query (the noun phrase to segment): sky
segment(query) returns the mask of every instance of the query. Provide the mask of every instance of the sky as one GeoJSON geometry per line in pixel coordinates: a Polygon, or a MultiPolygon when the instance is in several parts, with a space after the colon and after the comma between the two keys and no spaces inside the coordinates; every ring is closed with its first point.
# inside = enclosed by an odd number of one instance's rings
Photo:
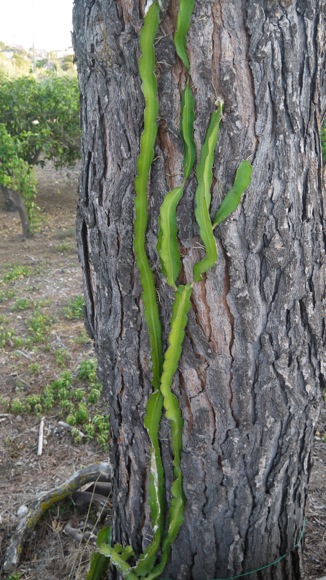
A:
{"type": "Polygon", "coordinates": [[[32,48],[34,39],[35,49],[58,50],[71,47],[72,13],[73,0],[2,0],[0,3],[0,41],[10,45],[20,45],[27,49],[32,48]]]}

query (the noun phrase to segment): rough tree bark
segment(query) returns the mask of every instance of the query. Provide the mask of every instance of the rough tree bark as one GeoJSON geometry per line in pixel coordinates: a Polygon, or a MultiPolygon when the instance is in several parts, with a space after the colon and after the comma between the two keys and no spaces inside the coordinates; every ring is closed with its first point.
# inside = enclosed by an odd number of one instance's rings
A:
{"type": "MultiPolygon", "coordinates": [[[[324,378],[322,359],[324,282],[323,209],[319,133],[322,109],[320,80],[322,2],[318,0],[197,0],[188,39],[191,73],[196,99],[195,139],[199,150],[217,95],[225,100],[225,113],[216,155],[213,211],[231,184],[240,159],[248,158],[253,163],[253,178],[240,209],[218,231],[219,264],[195,287],[182,358],[174,384],[184,418],[182,469],[187,502],[185,520],[164,574],[165,578],[199,580],[230,577],[262,567],[291,551],[279,564],[247,578],[298,580],[301,574],[300,549],[294,549],[303,525],[314,428],[317,421],[324,378]]],[[[115,475],[113,497],[114,510],[113,539],[142,552],[152,533],[147,505],[148,463],[148,438],[143,426],[145,405],[152,387],[148,337],[142,314],[141,290],[133,252],[134,182],[143,117],[143,101],[137,63],[144,6],[143,0],[77,0],[74,9],[74,43],[80,80],[83,161],[77,219],[80,258],[84,274],[88,326],[94,337],[111,417],[111,456],[115,475]]],[[[179,1],[172,0],[162,19],[156,45],[158,89],[160,102],[159,131],[151,174],[148,250],[155,272],[165,340],[171,304],[171,293],[160,275],[156,250],[158,209],[166,192],[178,184],[182,168],[182,146],[179,136],[180,93],[186,79],[172,43],[179,1]]],[[[178,210],[181,243],[184,260],[183,282],[190,278],[192,264],[201,256],[194,216],[195,179],[191,180],[178,210]]],[[[169,442],[164,422],[160,439],[169,483],[171,476],[169,442]]]]}

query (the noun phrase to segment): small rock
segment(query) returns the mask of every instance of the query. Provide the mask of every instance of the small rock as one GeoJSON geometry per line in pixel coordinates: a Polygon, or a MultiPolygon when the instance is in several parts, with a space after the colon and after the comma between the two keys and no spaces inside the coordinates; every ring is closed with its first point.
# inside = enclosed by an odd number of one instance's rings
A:
{"type": "Polygon", "coordinates": [[[28,510],[28,507],[26,505],[22,505],[18,508],[17,512],[16,512],[18,517],[21,517],[27,514],[28,510]]]}

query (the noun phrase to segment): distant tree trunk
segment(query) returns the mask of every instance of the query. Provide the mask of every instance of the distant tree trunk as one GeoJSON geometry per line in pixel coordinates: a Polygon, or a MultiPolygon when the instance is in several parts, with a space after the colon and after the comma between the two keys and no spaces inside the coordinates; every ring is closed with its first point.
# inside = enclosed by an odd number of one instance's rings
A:
{"type": "MultiPolygon", "coordinates": [[[[324,380],[322,342],[325,332],[322,307],[324,296],[323,201],[319,134],[322,109],[320,79],[322,1],[316,0],[234,0],[197,0],[188,39],[192,81],[196,98],[195,140],[199,151],[216,97],[225,100],[225,112],[216,157],[213,211],[228,190],[241,159],[247,158],[253,163],[253,180],[239,211],[218,230],[219,262],[195,288],[182,358],[174,384],[184,418],[182,469],[187,502],[185,519],[163,576],[175,580],[225,578],[260,568],[289,553],[279,564],[250,575],[248,579],[298,580],[301,576],[300,548],[295,548],[303,525],[314,430],[318,416],[324,380]]],[[[143,424],[145,407],[150,391],[151,369],[147,331],[142,314],[141,290],[133,252],[134,182],[143,118],[143,101],[137,63],[145,2],[131,1],[78,0],[74,9],[74,44],[80,81],[83,161],[77,219],[79,249],[84,275],[88,325],[94,337],[111,419],[111,456],[115,478],[113,485],[113,541],[131,545],[138,554],[147,545],[151,530],[147,502],[148,468],[148,439],[143,424]]],[[[179,2],[172,0],[162,20],[156,44],[160,114],[155,159],[152,169],[149,207],[148,252],[154,266],[165,339],[168,331],[171,294],[162,278],[155,249],[159,208],[165,193],[181,181],[183,148],[179,136],[180,93],[184,84],[184,71],[175,53],[173,39],[179,2]]],[[[178,209],[179,231],[184,261],[183,279],[187,280],[201,252],[194,216],[194,193],[196,184],[193,178],[178,209]]],[[[171,478],[168,432],[163,421],[161,441],[168,486],[171,478]]]]}
{"type": "Polygon", "coordinates": [[[0,185],[0,190],[4,197],[5,201],[8,211],[18,211],[21,220],[23,237],[31,237],[30,225],[29,220],[28,214],[25,203],[19,194],[13,190],[5,186],[0,185]]]}

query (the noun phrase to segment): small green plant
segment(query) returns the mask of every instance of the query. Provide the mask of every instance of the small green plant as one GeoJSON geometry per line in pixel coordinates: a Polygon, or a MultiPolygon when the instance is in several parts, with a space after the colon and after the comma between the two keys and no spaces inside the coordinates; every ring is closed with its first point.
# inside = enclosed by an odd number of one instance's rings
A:
{"type": "Polygon", "coordinates": [[[54,353],[57,365],[62,368],[67,366],[67,364],[71,358],[71,357],[68,351],[64,348],[59,348],[61,349],[57,349],[54,353]]]}
{"type": "Polygon", "coordinates": [[[36,394],[32,395],[30,395],[26,397],[24,402],[25,404],[25,412],[34,412],[35,415],[39,415],[41,414],[43,410],[42,401],[42,395],[36,394]]]}
{"type": "Polygon", "coordinates": [[[33,313],[27,320],[27,326],[35,342],[40,343],[45,341],[45,337],[49,330],[52,320],[49,316],[45,314],[38,309],[36,309],[33,313]]]}
{"type": "Polygon", "coordinates": [[[25,310],[30,308],[33,306],[33,302],[28,298],[17,298],[13,306],[13,310],[25,310]]]}
{"type": "Polygon", "coordinates": [[[73,390],[72,396],[75,401],[85,401],[86,392],[85,389],[81,388],[78,388],[73,390]]]}
{"type": "Polygon", "coordinates": [[[15,140],[8,131],[4,123],[0,123],[0,157],[1,161],[0,168],[0,184],[18,193],[25,202],[29,220],[33,224],[40,208],[35,204],[36,196],[36,180],[33,167],[22,158],[23,152],[23,144],[18,136],[15,140]]]}
{"type": "Polygon", "coordinates": [[[66,319],[73,320],[82,320],[84,316],[84,307],[85,305],[84,296],[79,295],[68,300],[64,309],[64,315],[66,319]]]}
{"type": "Polygon", "coordinates": [[[6,302],[15,296],[15,291],[11,289],[7,288],[8,289],[0,290],[0,303],[6,302]]]}
{"type": "Polygon", "coordinates": [[[88,442],[92,440],[95,436],[95,425],[92,423],[88,423],[85,427],[85,432],[87,439],[88,442]]]}
{"type": "Polygon", "coordinates": [[[43,405],[45,410],[49,410],[54,406],[55,402],[55,395],[51,386],[49,385],[44,389],[43,393],[43,397],[42,399],[43,405]]]}
{"type": "Polygon", "coordinates": [[[82,436],[78,429],[74,429],[76,428],[72,429],[72,434],[74,441],[76,444],[80,444],[82,441],[82,436]]]}
{"type": "Polygon", "coordinates": [[[98,402],[100,400],[101,394],[102,389],[100,383],[94,384],[95,385],[91,385],[91,389],[88,397],[88,401],[90,404],[94,404],[98,402]]]}
{"type": "Polygon", "coordinates": [[[81,425],[87,422],[88,422],[89,418],[88,411],[86,406],[85,403],[79,403],[78,408],[76,412],[76,416],[77,424],[81,424],[81,425]]]}
{"type": "Polygon", "coordinates": [[[31,363],[28,368],[30,374],[37,375],[41,372],[42,366],[38,363],[31,363]]]}
{"type": "Polygon", "coordinates": [[[26,266],[18,264],[13,264],[8,267],[8,269],[7,273],[3,276],[3,281],[7,283],[15,280],[29,276],[32,272],[30,268],[26,266]]]}
{"type": "Polygon", "coordinates": [[[106,448],[108,442],[109,436],[110,425],[109,421],[109,417],[106,415],[95,415],[92,420],[92,424],[97,430],[96,441],[104,448],[106,448]]]}
{"type": "Polygon", "coordinates": [[[96,382],[97,374],[97,363],[96,359],[88,359],[90,360],[85,360],[80,363],[78,369],[78,376],[82,379],[91,382],[96,382]]]}
{"type": "Polygon", "coordinates": [[[23,402],[21,400],[17,399],[13,399],[10,403],[9,407],[11,412],[15,414],[19,414],[24,412],[25,410],[25,406],[23,402]]]}
{"type": "Polygon", "coordinates": [[[90,339],[86,332],[87,331],[82,330],[78,335],[79,336],[74,337],[74,343],[77,345],[85,345],[89,343],[90,343],[90,339]]]}
{"type": "Polygon", "coordinates": [[[23,576],[22,577],[22,573],[19,572],[15,572],[9,576],[8,579],[9,580],[20,580],[23,576]]]}
{"type": "Polygon", "coordinates": [[[52,301],[49,299],[40,299],[37,303],[36,305],[38,309],[45,307],[47,307],[51,305],[52,301]]]}
{"type": "MultiPolygon", "coordinates": [[[[46,386],[42,393],[27,395],[24,399],[16,398],[9,402],[4,399],[4,405],[13,413],[19,414],[26,413],[32,413],[39,415],[56,407],[61,408],[60,414],[68,424],[77,428],[73,435],[75,443],[81,442],[79,428],[82,430],[88,441],[94,440],[100,446],[106,449],[108,444],[109,436],[109,422],[107,416],[99,414],[97,404],[100,400],[102,387],[96,378],[96,363],[95,359],[81,361],[74,374],[69,371],[63,371],[58,378],[46,386]]],[[[37,372],[42,368],[36,363],[32,363],[29,367],[29,371],[37,372]]]]}
{"type": "Polygon", "coordinates": [[[59,244],[58,244],[54,247],[55,251],[59,252],[60,253],[70,253],[75,250],[69,242],[63,242],[59,244]]]}
{"type": "MultiPolygon", "coordinates": [[[[29,395],[23,398],[17,397],[11,400],[4,398],[0,400],[0,404],[14,414],[33,413],[38,416],[56,407],[59,411],[59,415],[76,430],[73,434],[74,443],[81,443],[80,429],[83,432],[87,441],[94,441],[105,450],[108,445],[110,426],[108,416],[99,413],[98,405],[102,391],[102,386],[97,380],[97,368],[95,359],[81,361],[75,372],[63,371],[58,378],[47,385],[42,392],[29,395]]],[[[28,368],[31,374],[41,372],[41,365],[37,363],[31,363],[28,368]]]]}
{"type": "Polygon", "coordinates": [[[0,324],[0,348],[4,348],[8,346],[20,346],[19,341],[14,332],[14,331],[11,330],[5,327],[5,325],[0,324]]]}
{"type": "Polygon", "coordinates": [[[25,399],[26,404],[27,404],[32,408],[36,406],[34,405],[40,404],[42,400],[42,396],[38,394],[33,394],[35,395],[28,395],[25,399]]]}

